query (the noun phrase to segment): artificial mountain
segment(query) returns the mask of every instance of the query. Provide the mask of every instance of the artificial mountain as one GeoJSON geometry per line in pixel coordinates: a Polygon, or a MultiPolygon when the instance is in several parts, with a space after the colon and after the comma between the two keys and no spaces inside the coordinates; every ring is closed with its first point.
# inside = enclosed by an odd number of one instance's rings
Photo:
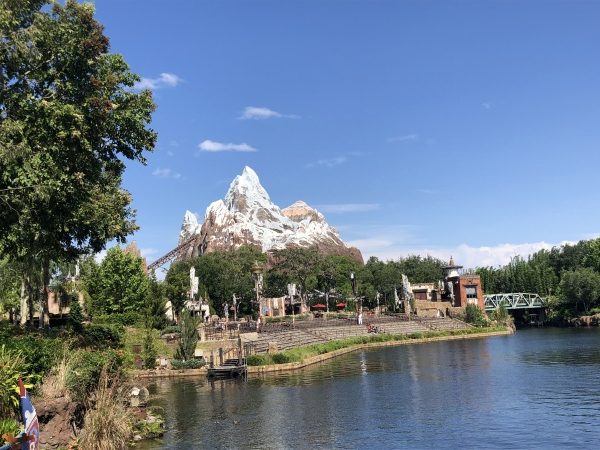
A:
{"type": "Polygon", "coordinates": [[[346,245],[341,239],[337,230],[329,225],[322,214],[302,201],[298,201],[286,208],[281,209],[272,202],[254,170],[246,166],[241,175],[236,176],[230,186],[225,198],[211,203],[205,212],[204,221],[201,225],[192,212],[186,211],[180,234],[179,244],[196,237],[183,254],[188,257],[214,251],[229,251],[244,245],[253,245],[259,247],[264,252],[292,247],[315,247],[323,254],[349,256],[362,263],[363,259],[361,253],[357,248],[346,245]]]}

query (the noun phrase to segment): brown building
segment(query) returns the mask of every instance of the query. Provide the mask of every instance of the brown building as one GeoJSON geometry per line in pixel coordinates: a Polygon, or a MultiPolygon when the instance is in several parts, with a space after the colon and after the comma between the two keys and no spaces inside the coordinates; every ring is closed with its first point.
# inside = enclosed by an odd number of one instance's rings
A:
{"type": "Polygon", "coordinates": [[[460,307],[465,307],[469,304],[476,304],[483,312],[484,308],[484,298],[479,275],[461,275],[455,282],[455,286],[454,290],[455,294],[455,306],[460,307]]]}
{"type": "Polygon", "coordinates": [[[459,271],[463,267],[455,264],[452,256],[448,266],[444,267],[444,283],[446,288],[441,298],[451,300],[454,307],[459,307],[463,308],[470,304],[476,304],[483,312],[485,309],[484,304],[484,300],[480,277],[478,275],[470,274],[461,275],[459,271]]]}

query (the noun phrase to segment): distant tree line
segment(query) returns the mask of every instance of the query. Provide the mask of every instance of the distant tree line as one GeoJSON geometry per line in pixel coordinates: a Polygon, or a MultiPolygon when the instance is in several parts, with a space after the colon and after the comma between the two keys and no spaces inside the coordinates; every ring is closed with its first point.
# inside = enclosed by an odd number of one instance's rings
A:
{"type": "Polygon", "coordinates": [[[589,313],[600,312],[600,239],[580,241],[573,245],[567,244],[547,250],[540,250],[527,258],[515,257],[507,265],[500,267],[484,267],[476,269],[476,273],[480,275],[485,293],[531,292],[549,298],[551,318],[566,318],[589,313]]]}

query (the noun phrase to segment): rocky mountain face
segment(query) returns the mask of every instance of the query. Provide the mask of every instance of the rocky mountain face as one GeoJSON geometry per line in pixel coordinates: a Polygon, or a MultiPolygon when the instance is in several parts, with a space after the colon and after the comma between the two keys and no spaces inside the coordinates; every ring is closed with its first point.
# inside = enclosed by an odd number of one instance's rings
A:
{"type": "Polygon", "coordinates": [[[347,246],[341,239],[337,230],[329,225],[322,214],[302,201],[298,201],[286,208],[281,209],[272,202],[268,194],[261,184],[257,175],[251,168],[246,166],[241,174],[233,180],[224,199],[215,201],[207,208],[203,223],[199,224],[196,215],[186,210],[180,234],[180,244],[193,237],[197,237],[186,251],[186,256],[194,256],[206,252],[231,250],[244,245],[254,245],[260,247],[264,252],[291,247],[316,247],[323,254],[346,255],[362,262],[362,255],[357,248],[347,246]]]}

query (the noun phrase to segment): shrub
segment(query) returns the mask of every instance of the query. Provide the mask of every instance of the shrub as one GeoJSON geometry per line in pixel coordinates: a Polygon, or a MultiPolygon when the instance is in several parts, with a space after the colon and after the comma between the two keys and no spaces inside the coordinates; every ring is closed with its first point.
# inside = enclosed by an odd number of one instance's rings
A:
{"type": "Polygon", "coordinates": [[[24,375],[25,362],[20,352],[8,350],[3,344],[0,348],[0,417],[14,417],[18,411],[19,405],[19,397],[17,389],[19,378],[24,375]]]}
{"type": "Polygon", "coordinates": [[[68,321],[74,332],[80,334],[83,330],[83,312],[81,306],[77,300],[73,299],[70,305],[69,317],[68,321]]]}
{"type": "Polygon", "coordinates": [[[109,376],[119,376],[122,374],[124,361],[122,353],[114,350],[100,351],[92,351],[81,349],[73,354],[69,364],[68,372],[66,378],[66,384],[71,397],[76,401],[84,401],[93,392],[94,388],[98,385],[103,368],[109,376]]]}
{"type": "Polygon", "coordinates": [[[205,360],[195,359],[184,360],[176,359],[172,359],[171,364],[172,368],[177,370],[188,369],[195,369],[203,367],[205,364],[205,360]]]}
{"type": "Polygon", "coordinates": [[[55,364],[62,358],[65,350],[65,337],[63,336],[50,333],[39,334],[35,333],[30,333],[23,335],[14,337],[5,341],[7,348],[17,352],[21,355],[24,361],[24,370],[28,373],[37,377],[41,377],[50,371],[55,364]]]}
{"type": "Polygon", "coordinates": [[[21,430],[21,424],[17,420],[13,418],[6,417],[4,418],[0,418],[0,445],[4,441],[1,437],[5,435],[5,434],[15,436],[19,434],[21,430]]]}
{"type": "Polygon", "coordinates": [[[473,304],[468,304],[465,310],[465,321],[478,327],[482,327],[487,325],[487,321],[483,312],[478,306],[473,304]]]}
{"type": "Polygon", "coordinates": [[[143,363],[145,368],[150,369],[154,369],[156,365],[156,361],[158,354],[152,333],[152,329],[146,329],[145,331],[143,345],[143,363]]]}
{"type": "Polygon", "coordinates": [[[181,333],[181,327],[178,325],[170,325],[172,326],[168,326],[162,329],[160,335],[162,336],[166,334],[177,333],[181,333]]]}
{"type": "Polygon", "coordinates": [[[276,353],[272,355],[272,360],[274,364],[282,364],[301,361],[300,355],[292,353],[276,353]]]}
{"type": "Polygon", "coordinates": [[[108,314],[96,316],[93,318],[93,322],[97,324],[106,324],[119,325],[123,327],[129,326],[142,325],[144,322],[144,318],[142,314],[136,311],[127,311],[129,312],[108,314]]]}
{"type": "Polygon", "coordinates": [[[272,364],[273,362],[271,355],[265,354],[259,354],[255,355],[251,355],[246,358],[247,365],[250,366],[259,366],[272,364]]]}
{"type": "Polygon", "coordinates": [[[99,349],[114,348],[122,347],[124,335],[124,330],[120,325],[98,324],[90,324],[84,328],[84,331],[82,335],[82,346],[91,347],[99,349]]]}

